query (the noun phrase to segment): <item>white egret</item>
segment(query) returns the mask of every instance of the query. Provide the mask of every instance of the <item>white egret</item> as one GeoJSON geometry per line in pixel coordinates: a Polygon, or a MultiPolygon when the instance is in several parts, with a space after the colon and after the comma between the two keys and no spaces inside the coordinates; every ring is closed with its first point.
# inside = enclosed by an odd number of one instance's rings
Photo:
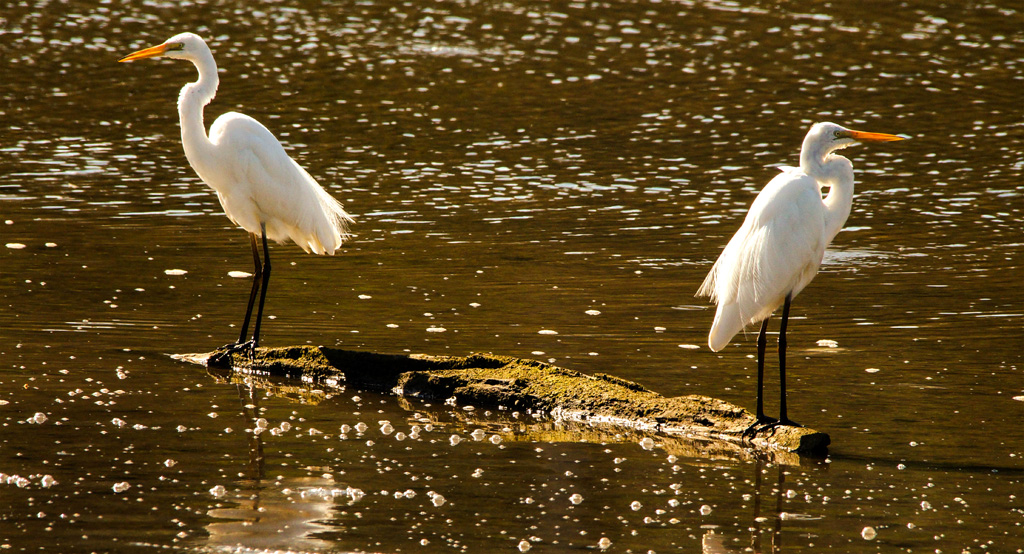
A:
{"type": "Polygon", "coordinates": [[[156,46],[137,51],[118,60],[124,62],[148,58],[164,57],[190,61],[198,70],[198,80],[184,86],[179,94],[178,107],[183,148],[189,163],[202,180],[216,192],[224,212],[232,221],[249,233],[254,265],[252,286],[244,320],[238,341],[229,347],[233,350],[246,350],[251,354],[259,346],[260,327],[271,269],[267,238],[281,243],[291,240],[307,252],[332,255],[349,235],[347,226],[352,220],[338,201],[331,196],[300,166],[288,155],[280,143],[268,129],[251,117],[235,112],[225,113],[215,120],[207,134],[203,119],[203,108],[215,98],[219,82],[216,64],[209,48],[202,38],[192,33],[181,33],[156,46]],[[259,303],[252,337],[246,341],[252,310],[259,292],[259,303]],[[263,261],[260,261],[257,239],[262,239],[263,261]]]}
{"type": "Polygon", "coordinates": [[[754,200],[743,223],[717,259],[697,293],[717,304],[717,311],[708,338],[710,350],[718,351],[726,346],[735,334],[748,325],[762,322],[758,339],[758,371],[756,412],[757,422],[796,426],[787,416],[785,374],[786,330],[791,301],[816,275],[826,248],[845,223],[850,213],[854,188],[854,176],[851,161],[833,152],[859,142],[877,142],[903,140],[900,136],[851,130],[828,122],[813,125],[803,141],[798,168],[787,167],[767,184],[754,200]],[[778,342],[779,350],[780,402],[778,420],[765,416],[763,408],[763,375],[767,325],[771,315],[781,304],[782,310],[778,342]],[[822,187],[831,187],[828,195],[822,199],[822,187]]]}

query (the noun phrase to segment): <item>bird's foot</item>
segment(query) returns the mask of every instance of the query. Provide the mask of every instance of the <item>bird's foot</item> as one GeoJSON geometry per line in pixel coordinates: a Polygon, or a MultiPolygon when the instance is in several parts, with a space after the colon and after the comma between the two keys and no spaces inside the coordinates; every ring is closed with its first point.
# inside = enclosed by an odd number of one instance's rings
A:
{"type": "Polygon", "coordinates": [[[752,424],[742,433],[741,437],[745,439],[751,439],[756,435],[759,430],[777,426],[779,420],[766,416],[764,414],[757,416],[757,420],[752,424]]]}
{"type": "Polygon", "coordinates": [[[791,420],[787,418],[781,418],[775,426],[783,426],[800,427],[804,426],[791,420]]]}
{"type": "Polygon", "coordinates": [[[253,339],[245,342],[230,343],[218,348],[212,356],[207,361],[207,366],[218,367],[232,367],[232,358],[235,353],[244,353],[251,363],[254,359],[257,346],[253,339]]]}
{"type": "Polygon", "coordinates": [[[803,426],[787,418],[777,419],[765,416],[760,416],[758,420],[745,430],[741,436],[744,438],[748,438],[752,439],[756,434],[762,431],[770,431],[773,436],[777,430],[781,427],[789,426],[794,427],[803,427],[803,426]]]}
{"type": "Polygon", "coordinates": [[[762,429],[766,430],[770,430],[772,436],[777,432],[779,428],[787,426],[794,427],[802,427],[802,425],[798,424],[787,418],[783,417],[769,424],[762,429]]]}

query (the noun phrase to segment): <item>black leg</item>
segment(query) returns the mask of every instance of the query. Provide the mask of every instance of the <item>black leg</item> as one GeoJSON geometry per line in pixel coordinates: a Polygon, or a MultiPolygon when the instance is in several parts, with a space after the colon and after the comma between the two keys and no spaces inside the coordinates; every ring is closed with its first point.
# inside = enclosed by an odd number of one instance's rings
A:
{"type": "Polygon", "coordinates": [[[766,336],[769,318],[763,320],[757,340],[757,365],[758,369],[757,382],[756,415],[758,423],[764,423],[774,421],[766,416],[763,409],[763,386],[764,362],[767,338],[766,336]]]}
{"type": "Polygon", "coordinates": [[[792,295],[791,293],[786,296],[783,308],[778,342],[779,350],[780,391],[780,410],[779,425],[785,425],[800,426],[792,421],[787,417],[786,388],[786,348],[787,344],[786,337],[786,332],[792,295]]]}
{"type": "Polygon", "coordinates": [[[251,343],[253,351],[258,346],[261,324],[268,284],[271,272],[271,265],[267,240],[265,224],[261,224],[263,255],[262,288],[260,295],[259,304],[251,343]]]}
{"type": "Polygon", "coordinates": [[[260,260],[256,234],[250,234],[251,246],[254,264],[254,268],[252,286],[244,321],[241,330],[239,338],[236,344],[244,344],[247,339],[249,325],[253,308],[260,286],[263,270],[260,260]]]}
{"type": "Polygon", "coordinates": [[[743,432],[742,437],[753,437],[759,429],[759,425],[769,424],[773,425],[777,423],[776,419],[764,415],[763,400],[764,362],[767,339],[767,329],[770,316],[762,322],[757,341],[757,366],[758,370],[757,381],[756,416],[756,421],[743,432]]]}
{"type": "Polygon", "coordinates": [[[255,234],[250,234],[250,240],[254,265],[253,280],[244,320],[241,329],[238,341],[222,346],[206,363],[212,367],[232,367],[232,353],[244,351],[248,352],[250,360],[253,356],[255,345],[251,342],[246,342],[246,338],[254,304],[262,281],[264,288],[266,281],[260,259],[256,236],[255,234]]]}

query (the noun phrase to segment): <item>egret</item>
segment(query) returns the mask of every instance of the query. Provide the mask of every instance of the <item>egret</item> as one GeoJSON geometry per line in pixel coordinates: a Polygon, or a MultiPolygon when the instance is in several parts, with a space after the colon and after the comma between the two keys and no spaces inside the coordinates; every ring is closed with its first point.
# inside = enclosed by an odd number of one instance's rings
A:
{"type": "Polygon", "coordinates": [[[851,162],[836,151],[859,142],[882,142],[902,140],[902,136],[851,130],[837,124],[825,122],[813,125],[803,140],[798,168],[782,167],[782,173],[773,178],[755,198],[741,226],[728,243],[697,292],[697,296],[708,297],[718,306],[707,341],[711,350],[720,351],[745,326],[761,322],[757,343],[758,367],[756,416],[758,424],[797,425],[787,417],[785,370],[786,366],[786,331],[791,301],[816,275],[826,248],[845,223],[850,213],[854,188],[854,176],[851,162]],[[767,327],[770,316],[781,304],[782,310],[778,341],[780,398],[778,420],[765,416],[763,408],[763,377],[767,327]],[[827,197],[822,198],[822,187],[830,187],[827,197]]]}
{"type": "Polygon", "coordinates": [[[267,238],[282,243],[291,240],[308,253],[333,255],[349,236],[348,225],[352,220],[340,203],[324,190],[313,177],[290,157],[272,133],[254,118],[235,112],[225,113],[216,119],[207,134],[203,118],[203,108],[215,98],[219,82],[217,68],[211,51],[203,39],[188,32],[176,35],[160,45],[140,50],[121,58],[120,62],[162,57],[190,61],[198,71],[198,80],[185,85],[180,92],[178,103],[182,143],[188,162],[201,179],[216,192],[223,210],[231,221],[248,232],[254,264],[251,291],[238,341],[227,346],[232,351],[246,350],[251,356],[259,344],[261,322],[271,270],[267,238]],[[246,341],[250,320],[258,293],[259,302],[251,339],[246,341]],[[258,242],[262,239],[263,260],[261,264],[258,242]]]}

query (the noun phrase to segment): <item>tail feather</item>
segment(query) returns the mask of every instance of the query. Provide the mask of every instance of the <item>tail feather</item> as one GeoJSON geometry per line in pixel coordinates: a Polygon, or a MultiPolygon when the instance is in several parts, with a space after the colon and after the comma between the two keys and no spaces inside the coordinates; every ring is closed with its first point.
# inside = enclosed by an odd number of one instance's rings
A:
{"type": "Polygon", "coordinates": [[[707,275],[705,279],[695,294],[696,297],[708,297],[712,303],[718,303],[717,284],[717,273],[720,265],[717,260],[707,275]]]}
{"type": "Polygon", "coordinates": [[[318,187],[318,199],[326,217],[325,225],[320,225],[315,234],[315,241],[319,248],[312,248],[316,253],[321,254],[325,253],[331,255],[351,236],[349,230],[348,225],[353,222],[353,218],[346,212],[338,201],[323,189],[318,187]]]}

